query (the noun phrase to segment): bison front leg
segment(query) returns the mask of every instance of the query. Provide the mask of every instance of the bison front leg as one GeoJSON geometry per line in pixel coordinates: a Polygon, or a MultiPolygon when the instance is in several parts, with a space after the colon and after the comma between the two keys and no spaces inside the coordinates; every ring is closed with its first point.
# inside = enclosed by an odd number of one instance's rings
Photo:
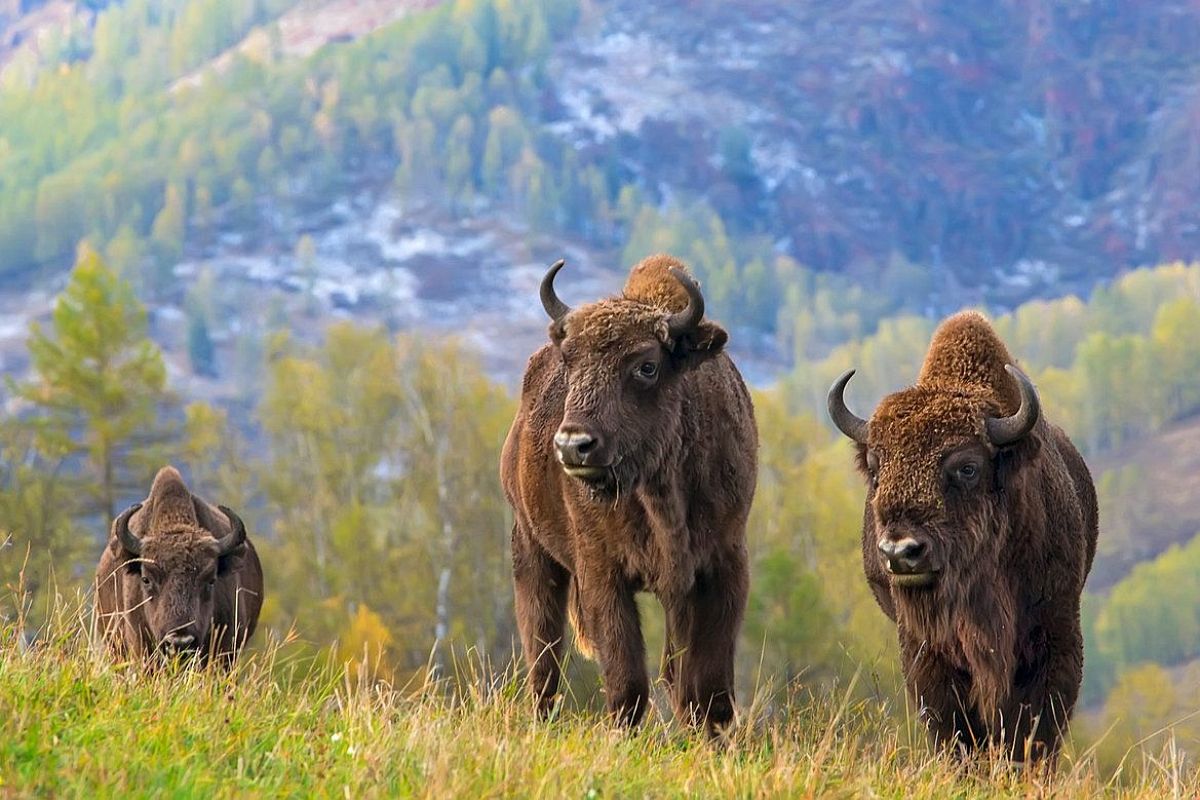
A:
{"type": "Polygon", "coordinates": [[[968,676],[938,656],[931,654],[923,643],[901,636],[901,648],[906,684],[919,716],[926,726],[936,747],[969,752],[986,743],[986,728],[970,706],[970,681],[968,676]]]}
{"type": "Polygon", "coordinates": [[[1018,761],[1055,760],[1078,696],[1083,667],[1083,644],[1077,616],[1072,619],[1069,615],[1056,624],[1067,633],[1052,645],[1041,630],[1034,630],[1036,648],[1042,656],[1022,661],[1016,670],[1012,695],[1002,720],[1005,744],[1011,757],[1018,761]]]}
{"type": "Polygon", "coordinates": [[[749,576],[745,553],[740,551],[728,556],[712,572],[698,575],[690,592],[684,597],[666,602],[668,645],[664,675],[669,686],[676,716],[692,725],[704,724],[708,733],[713,735],[733,721],[735,700],[734,669],[736,641],[743,617],[748,593],[749,576]]]}
{"type": "Polygon", "coordinates": [[[608,713],[621,725],[632,727],[640,723],[649,702],[649,682],[645,661],[645,649],[634,592],[627,582],[614,575],[588,576],[577,585],[586,635],[594,645],[601,668],[608,713]]]}
{"type": "Polygon", "coordinates": [[[539,545],[514,525],[512,540],[516,616],[529,676],[529,686],[537,704],[538,714],[545,719],[552,712],[558,692],[564,644],[566,602],[570,577],[568,572],[539,545]]]}

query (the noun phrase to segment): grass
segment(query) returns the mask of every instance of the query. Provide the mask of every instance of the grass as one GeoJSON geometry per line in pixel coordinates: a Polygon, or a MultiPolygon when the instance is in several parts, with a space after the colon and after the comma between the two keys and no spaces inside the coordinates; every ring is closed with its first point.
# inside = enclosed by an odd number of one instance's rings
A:
{"type": "Polygon", "coordinates": [[[87,633],[86,619],[56,622],[36,646],[20,646],[10,629],[0,640],[0,797],[51,796],[255,797],[809,797],[1197,797],[1200,778],[1169,745],[1162,753],[1130,753],[1130,767],[1114,778],[1100,779],[1089,752],[1066,752],[1053,776],[985,758],[966,768],[931,752],[920,733],[896,720],[886,701],[850,699],[851,691],[749,705],[729,739],[719,747],[651,712],[649,723],[634,734],[617,731],[592,712],[569,710],[550,722],[536,722],[512,669],[495,673],[468,659],[455,685],[431,683],[398,689],[368,678],[362,668],[313,667],[277,641],[246,657],[233,673],[179,669],[147,673],[139,664],[113,664],[87,633]]]}

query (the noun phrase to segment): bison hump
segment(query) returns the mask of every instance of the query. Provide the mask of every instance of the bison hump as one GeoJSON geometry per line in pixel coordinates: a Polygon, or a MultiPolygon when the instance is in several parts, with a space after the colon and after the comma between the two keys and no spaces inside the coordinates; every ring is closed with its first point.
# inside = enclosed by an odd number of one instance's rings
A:
{"type": "Polygon", "coordinates": [[[645,258],[632,268],[622,293],[625,298],[673,312],[681,311],[688,306],[689,298],[686,290],[670,272],[671,267],[679,269],[691,276],[691,272],[683,262],[672,256],[665,254],[657,254],[645,258]]]}
{"type": "Polygon", "coordinates": [[[1005,370],[1005,364],[1015,364],[1006,346],[983,315],[975,311],[964,311],[947,318],[935,332],[918,380],[918,385],[934,388],[954,390],[985,395],[993,399],[1003,413],[1013,413],[1020,405],[1019,388],[1005,370]]]}
{"type": "Polygon", "coordinates": [[[192,495],[178,470],[171,466],[164,466],[156,475],[148,499],[150,530],[158,530],[183,524],[195,526],[198,522],[192,495]]]}

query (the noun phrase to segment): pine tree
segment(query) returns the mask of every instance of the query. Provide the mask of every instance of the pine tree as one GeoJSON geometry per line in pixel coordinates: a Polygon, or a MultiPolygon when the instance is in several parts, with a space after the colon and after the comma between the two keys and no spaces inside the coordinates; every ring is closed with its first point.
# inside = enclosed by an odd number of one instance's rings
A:
{"type": "Polygon", "coordinates": [[[193,371],[198,375],[209,377],[214,377],[218,374],[215,362],[215,348],[209,330],[208,324],[202,312],[195,310],[188,314],[187,345],[189,358],[193,371]]]}
{"type": "Polygon", "coordinates": [[[128,283],[119,279],[94,250],[82,245],[69,282],[56,302],[48,330],[33,322],[28,343],[34,376],[28,383],[16,387],[16,394],[31,405],[38,451],[47,459],[79,464],[73,514],[77,516],[104,515],[111,520],[120,494],[147,486],[151,469],[152,446],[163,439],[166,430],[160,419],[160,409],[169,402],[163,356],[147,335],[147,314],[128,283]]]}

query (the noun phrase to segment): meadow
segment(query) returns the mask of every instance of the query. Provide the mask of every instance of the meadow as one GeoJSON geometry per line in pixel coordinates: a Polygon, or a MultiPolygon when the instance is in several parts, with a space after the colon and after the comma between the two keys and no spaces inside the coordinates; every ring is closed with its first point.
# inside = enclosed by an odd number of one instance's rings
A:
{"type": "Polygon", "coordinates": [[[1069,742],[1055,772],[1024,768],[985,755],[966,765],[932,751],[901,698],[869,690],[870,678],[861,671],[841,688],[782,687],[762,679],[752,699],[743,697],[737,726],[715,743],[671,721],[660,696],[645,726],[633,733],[615,729],[584,700],[568,696],[555,719],[535,721],[515,667],[490,665],[471,653],[461,654],[441,681],[425,675],[398,686],[372,675],[368,659],[338,663],[332,652],[297,649],[292,638],[273,638],[245,656],[233,671],[113,662],[91,634],[90,603],[83,601],[57,607],[41,638],[30,646],[8,626],[0,638],[0,714],[6,726],[0,741],[0,797],[104,797],[130,793],[150,797],[786,797],[1196,797],[1200,780],[1169,736],[1161,747],[1132,747],[1114,774],[1101,775],[1094,758],[1096,743],[1069,742]]]}

